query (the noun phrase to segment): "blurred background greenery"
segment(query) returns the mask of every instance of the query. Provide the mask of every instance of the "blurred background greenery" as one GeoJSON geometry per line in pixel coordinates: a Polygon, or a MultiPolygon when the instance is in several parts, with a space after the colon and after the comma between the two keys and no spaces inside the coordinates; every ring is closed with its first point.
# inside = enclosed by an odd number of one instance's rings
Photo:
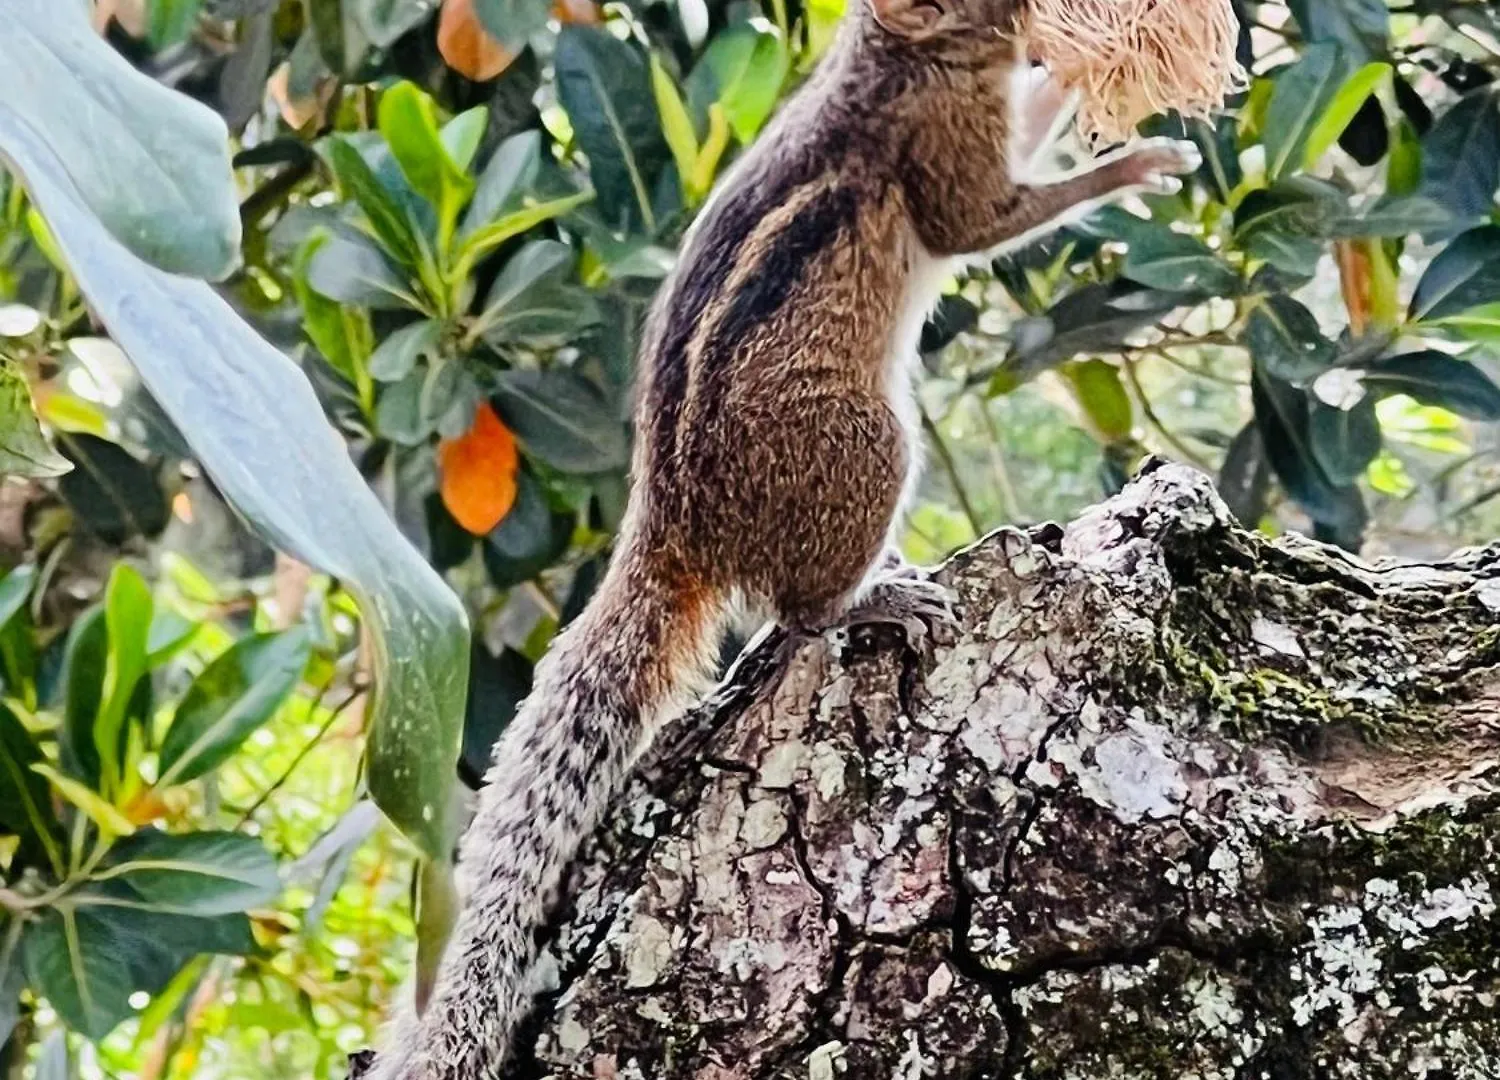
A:
{"type": "MultiPolygon", "coordinates": [[[[550,639],[589,597],[625,502],[629,387],[640,320],[696,207],[827,47],[842,7],[831,0],[166,0],[14,1],[0,45],[0,187],[0,810],[0,1069],[9,1077],[341,1077],[411,968],[415,942],[440,936],[443,866],[457,821],[451,789],[472,788],[550,639]]],[[[1492,380],[1500,331],[1500,12],[1485,0],[1243,0],[1241,51],[1256,80],[1216,124],[1165,117],[1151,126],[1198,140],[1206,163],[1182,194],[1113,209],[953,285],[923,336],[929,472],[906,539],[910,556],[928,563],[1000,524],[1062,519],[1118,488],[1149,451],[1211,471],[1236,513],[1268,531],[1298,530],[1364,553],[1430,557],[1492,537],[1500,520],[1500,390],[1492,380]]]]}

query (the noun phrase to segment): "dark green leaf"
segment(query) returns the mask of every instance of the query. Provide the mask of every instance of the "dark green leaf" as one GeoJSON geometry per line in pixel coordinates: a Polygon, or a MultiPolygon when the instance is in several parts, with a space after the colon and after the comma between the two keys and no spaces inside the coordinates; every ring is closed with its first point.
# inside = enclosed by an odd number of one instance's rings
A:
{"type": "Polygon", "coordinates": [[[36,741],[10,709],[0,703],[0,830],[22,838],[22,853],[33,859],[56,833],[56,824],[46,780],[30,768],[32,764],[45,759],[36,741]]]}
{"type": "Polygon", "coordinates": [[[1276,74],[1275,87],[1267,112],[1264,132],[1267,174],[1273,181],[1301,166],[1306,145],[1315,127],[1357,65],[1352,55],[1337,44],[1320,44],[1309,47],[1298,61],[1276,74]]]}
{"type": "Polygon", "coordinates": [[[1415,320],[1434,321],[1459,315],[1468,310],[1500,301],[1500,226],[1488,225],[1467,232],[1453,240],[1430,264],[1415,288],[1409,316],[1415,320]]]}
{"type": "Polygon", "coordinates": [[[655,234],[658,224],[651,197],[659,175],[672,159],[661,126],[646,64],[638,49],[600,28],[568,24],[559,35],[554,59],[559,99],[567,113],[580,146],[586,155],[600,213],[612,228],[655,234]]]}
{"type": "Polygon", "coordinates": [[[248,918],[243,912],[214,916],[200,916],[150,909],[129,886],[110,880],[76,895],[80,908],[108,930],[123,948],[133,987],[153,995],[165,988],[185,964],[199,954],[251,955],[257,951],[248,918]]]}
{"type": "Polygon", "coordinates": [[[270,903],[281,890],[275,857],[254,837],[226,831],[210,831],[176,834],[147,829],[121,840],[111,852],[108,865],[94,876],[99,880],[124,882],[153,910],[175,914],[210,916],[241,912],[270,903]]]}
{"type": "Polygon", "coordinates": [[[1309,431],[1310,395],[1265,371],[1258,363],[1252,367],[1252,397],[1255,419],[1268,460],[1287,493],[1317,522],[1337,526],[1350,525],[1362,516],[1362,502],[1350,496],[1351,489],[1336,486],[1324,473],[1311,447],[1309,431]]]}
{"type": "Polygon", "coordinates": [[[1440,117],[1434,125],[1421,139],[1422,161],[1420,193],[1440,204],[1462,222],[1487,216],[1493,208],[1497,189],[1500,185],[1500,95],[1491,87],[1468,94],[1440,117]]]}
{"type": "Polygon", "coordinates": [[[475,0],[474,10],[487,31],[492,35],[510,52],[519,53],[527,44],[531,36],[546,28],[551,9],[549,0],[475,0]]]}
{"type": "Polygon", "coordinates": [[[1332,184],[1314,177],[1299,176],[1286,179],[1270,187],[1249,192],[1235,211],[1235,235],[1242,240],[1268,232],[1304,237],[1328,238],[1334,234],[1338,225],[1353,219],[1347,195],[1332,184]]]}
{"type": "Polygon", "coordinates": [[[517,475],[517,499],[501,523],[482,540],[482,554],[491,582],[498,588],[508,588],[530,580],[553,564],[566,552],[574,527],[574,515],[553,510],[539,482],[529,468],[523,467],[517,475]]]}
{"type": "Polygon", "coordinates": [[[542,170],[542,132],[529,130],[512,136],[501,143],[491,156],[477,180],[474,195],[463,217],[458,235],[460,240],[466,239],[480,228],[521,207],[542,170]]]}
{"type": "Polygon", "coordinates": [[[400,328],[387,336],[369,357],[368,368],[370,376],[383,382],[396,382],[407,377],[413,370],[419,358],[433,356],[442,335],[443,324],[433,319],[423,319],[400,328]]]}
{"type": "Polygon", "coordinates": [[[1296,384],[1306,383],[1328,369],[1336,359],[1336,348],[1322,333],[1314,315],[1301,303],[1286,295],[1274,295],[1267,298],[1251,315],[1246,327],[1245,342],[1257,364],[1266,372],[1277,379],[1296,384]]]}
{"type": "Polygon", "coordinates": [[[94,742],[94,726],[102,698],[108,651],[108,635],[103,605],[90,609],[76,619],[70,630],[63,662],[63,725],[59,733],[59,747],[63,769],[77,779],[92,787],[98,784],[100,776],[100,758],[94,742]]]}
{"type": "Polygon", "coordinates": [[[343,0],[351,15],[371,44],[382,49],[388,48],[402,35],[432,19],[434,4],[429,0],[343,0]]]}
{"type": "Polygon", "coordinates": [[[1054,305],[1043,317],[1020,320],[1012,327],[1012,347],[991,391],[1001,393],[1064,361],[1083,354],[1117,352],[1130,335],[1186,302],[1181,294],[1168,293],[1124,282],[1091,284],[1077,290],[1054,305]]]}
{"type": "Polygon", "coordinates": [[[45,909],[40,918],[28,923],[23,934],[22,943],[28,979],[70,1028],[93,1040],[101,1040],[132,1011],[128,1000],[134,988],[124,944],[108,924],[86,910],[65,909],[45,909]]]}
{"type": "Polygon", "coordinates": [[[331,165],[345,193],[355,199],[387,252],[405,267],[415,266],[417,258],[417,243],[409,222],[395,198],[382,185],[362,155],[346,139],[335,137],[329,141],[328,153],[331,165]]]}
{"type": "Polygon", "coordinates": [[[582,377],[566,369],[555,368],[541,371],[511,370],[497,375],[493,404],[498,414],[530,452],[552,467],[566,473],[598,473],[624,467],[630,452],[624,425],[595,388],[582,377]]]}
{"type": "Polygon", "coordinates": [[[1305,36],[1311,42],[1330,42],[1344,47],[1364,61],[1384,54],[1389,30],[1389,11],[1385,0],[1288,0],[1288,4],[1305,36]]]}
{"type": "Polygon", "coordinates": [[[395,308],[414,307],[410,283],[372,240],[349,230],[328,231],[315,243],[306,267],[307,282],[318,294],[343,303],[373,308],[395,308]]]}
{"type": "Polygon", "coordinates": [[[160,784],[182,783],[197,778],[227,760],[254,731],[269,720],[297,687],[310,654],[310,640],[304,629],[296,628],[279,634],[256,634],[241,639],[206,667],[191,684],[178,707],[160,749],[160,784]]]}
{"type": "Polygon", "coordinates": [[[1354,407],[1346,410],[1315,401],[1311,403],[1309,417],[1309,443],[1314,456],[1324,473],[1334,485],[1342,487],[1356,483],[1379,452],[1381,445],[1381,433],[1375,410],[1375,398],[1366,394],[1354,407]]]}
{"type": "Polygon", "coordinates": [[[58,481],[59,492],[78,516],[82,524],[108,543],[120,544],[132,536],[155,537],[167,526],[171,508],[154,472],[116,444],[92,435],[79,433],[60,437],[59,448],[75,467],[58,481]]]}
{"type": "Polygon", "coordinates": [[[1232,113],[1226,112],[1218,116],[1212,126],[1207,121],[1195,120],[1188,126],[1188,135],[1198,147],[1204,159],[1199,174],[1218,201],[1227,205],[1243,178],[1243,171],[1239,160],[1238,137],[1238,121],[1232,113]]]}
{"type": "Polygon", "coordinates": [[[1237,273],[1199,239],[1163,227],[1155,230],[1129,246],[1126,262],[1122,270],[1124,276],[1145,285],[1168,292],[1206,293],[1216,295],[1232,294],[1240,284],[1237,273]]]}
{"type": "Polygon", "coordinates": [[[482,642],[475,641],[471,655],[471,679],[460,766],[462,778],[470,787],[478,788],[490,764],[494,746],[532,686],[533,664],[515,649],[504,648],[498,656],[492,655],[482,642]]]}
{"type": "Polygon", "coordinates": [[[422,411],[423,390],[427,377],[427,370],[414,368],[403,378],[385,387],[377,402],[375,413],[375,426],[381,436],[401,446],[417,446],[431,436],[433,428],[424,423],[422,411]]]}
{"type": "Polygon", "coordinates": [[[379,685],[367,749],[371,792],[382,809],[430,856],[445,857],[452,840],[452,791],[467,677],[469,635],[464,607],[420,555],[406,542],[358,471],[304,376],[292,361],[253,332],[224,300],[205,284],[154,271],[114,242],[79,200],[46,145],[14,123],[0,106],[0,137],[13,164],[26,176],[47,178],[31,188],[90,306],[131,358],[151,392],[193,446],[197,458],[223,493],[263,535],[303,562],[335,577],[357,597],[372,642],[379,685]]]}
{"type": "MultiPolygon", "coordinates": [[[[209,108],[171,90],[136,68],[90,27],[85,4],[52,0],[6,0],[4,33],[0,33],[0,151],[13,151],[10,131],[23,125],[29,139],[44,143],[67,181],[69,194],[82,201],[113,235],[140,257],[171,271],[217,279],[229,274],[239,254],[240,224],[226,126],[209,108]]],[[[35,175],[30,184],[54,181],[35,175]]]]}
{"type": "Polygon", "coordinates": [[[1378,360],[1365,366],[1364,384],[1371,393],[1379,395],[1404,394],[1424,405],[1441,407],[1473,420],[1489,421],[1500,420],[1500,388],[1475,363],[1435,350],[1426,350],[1378,360]]]}
{"type": "Polygon", "coordinates": [[[577,259],[569,246],[556,241],[542,240],[527,244],[508,261],[485,298],[477,321],[484,339],[496,347],[520,342],[534,348],[558,347],[572,338],[578,331],[599,317],[597,306],[589,292],[573,283],[569,272],[577,259]]]}
{"type": "Polygon", "coordinates": [[[960,334],[973,329],[978,323],[979,312],[976,306],[958,294],[943,296],[938,305],[925,324],[920,338],[919,349],[924,355],[937,352],[944,348],[960,334]]]}
{"type": "Polygon", "coordinates": [[[1217,480],[1218,490],[1235,517],[1248,528],[1256,527],[1265,514],[1271,473],[1269,462],[1258,426],[1252,419],[1231,441],[1217,480]]]}
{"type": "MultiPolygon", "coordinates": [[[[1264,261],[1281,274],[1289,276],[1295,282],[1310,280],[1316,273],[1327,246],[1325,242],[1312,238],[1267,230],[1255,232],[1241,244],[1246,254],[1264,261]]],[[[1264,282],[1257,282],[1258,286],[1264,287],[1264,282]]]]}

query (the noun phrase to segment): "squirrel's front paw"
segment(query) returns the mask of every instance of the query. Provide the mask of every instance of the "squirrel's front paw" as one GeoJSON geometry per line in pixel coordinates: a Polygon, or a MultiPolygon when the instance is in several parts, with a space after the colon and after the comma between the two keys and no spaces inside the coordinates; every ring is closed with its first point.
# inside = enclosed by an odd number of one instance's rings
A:
{"type": "Polygon", "coordinates": [[[1121,163],[1125,170],[1128,185],[1149,191],[1173,195],[1182,189],[1182,183],[1179,177],[1196,171],[1202,163],[1202,156],[1197,146],[1189,141],[1164,138],[1154,138],[1145,141],[1127,151],[1121,163]]]}

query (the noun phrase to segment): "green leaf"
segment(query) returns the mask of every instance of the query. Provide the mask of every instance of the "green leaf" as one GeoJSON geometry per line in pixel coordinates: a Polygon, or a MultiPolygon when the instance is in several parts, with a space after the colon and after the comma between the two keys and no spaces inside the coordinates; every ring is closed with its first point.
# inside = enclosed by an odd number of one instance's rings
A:
{"type": "Polygon", "coordinates": [[[1202,152],[1203,160],[1200,173],[1218,201],[1228,206],[1243,177],[1238,148],[1239,126],[1236,117],[1228,111],[1217,117],[1212,126],[1205,120],[1195,120],[1189,126],[1188,135],[1202,152]]]}
{"type": "Polygon", "coordinates": [[[1393,71],[1390,64],[1383,62],[1371,62],[1358,69],[1346,79],[1308,132],[1303,150],[1302,167],[1311,169],[1330,147],[1334,145],[1366,102],[1382,84],[1388,84],[1393,71]]]}
{"type": "Polygon", "coordinates": [[[1117,352],[1132,334],[1184,303],[1182,295],[1142,287],[1126,281],[1107,284],[1089,284],[1073,292],[1051,307],[1045,315],[1018,320],[1011,329],[1012,349],[989,387],[990,394],[1005,393],[1043,371],[1079,355],[1117,352]]]}
{"type": "Polygon", "coordinates": [[[1259,429],[1253,418],[1231,441],[1215,484],[1225,502],[1238,521],[1250,528],[1256,527],[1266,513],[1271,470],[1259,429]]]}
{"type": "Polygon", "coordinates": [[[774,110],[790,68],[790,58],[787,48],[778,34],[741,21],[714,37],[700,63],[712,75],[717,100],[723,107],[735,136],[742,145],[751,142],[774,110]]]}
{"type": "Polygon", "coordinates": [[[193,29],[205,0],[148,0],[148,37],[153,48],[160,49],[183,41],[193,29]]]}
{"type": "Polygon", "coordinates": [[[459,247],[458,256],[459,262],[466,272],[474,262],[507,241],[549,220],[559,217],[584,204],[592,198],[592,193],[583,192],[536,204],[530,205],[506,214],[475,230],[459,247]]]}
{"type": "Polygon", "coordinates": [[[0,578],[0,629],[4,628],[25,606],[36,580],[37,572],[36,565],[29,563],[21,563],[0,578]]]}
{"type": "Polygon", "coordinates": [[[441,129],[440,138],[444,147],[454,164],[467,175],[487,126],[490,112],[486,106],[480,105],[468,109],[449,120],[441,129]]]}
{"type": "Polygon", "coordinates": [[[297,628],[278,634],[258,634],[245,637],[208,665],[188,687],[160,748],[160,786],[183,783],[199,777],[228,759],[251,734],[270,719],[294,691],[310,656],[310,640],[304,628],[297,628]]]}
{"type": "Polygon", "coordinates": [[[272,902],[281,890],[276,860],[258,838],[226,831],[205,831],[173,835],[157,830],[142,830],[113,847],[108,866],[94,874],[96,880],[125,882],[148,906],[163,912],[202,916],[222,915],[246,911],[272,902]]]}
{"type": "Polygon", "coordinates": [[[243,912],[207,917],[152,909],[127,884],[105,881],[74,893],[70,899],[111,933],[124,952],[134,988],[153,994],[165,988],[182,968],[196,956],[206,953],[249,955],[257,950],[248,918],[243,912]]]}
{"type": "Polygon", "coordinates": [[[417,241],[409,222],[393,195],[385,189],[362,155],[343,137],[334,137],[329,141],[328,156],[334,172],[345,193],[356,200],[376,236],[384,246],[386,251],[405,267],[414,267],[417,260],[417,241]]]}
{"type": "Polygon", "coordinates": [[[1473,363],[1437,350],[1426,350],[1377,360],[1365,366],[1363,382],[1369,393],[1381,396],[1405,394],[1423,405],[1440,407],[1472,420],[1485,421],[1500,420],[1500,387],[1473,363]]]}
{"type": "Polygon", "coordinates": [[[27,381],[22,373],[9,363],[0,362],[0,475],[34,478],[57,477],[70,470],[73,465],[54,450],[43,434],[34,410],[27,381]]]}
{"type": "Polygon", "coordinates": [[[649,60],[653,93],[658,111],[662,119],[663,134],[670,149],[686,196],[690,194],[688,190],[698,160],[699,144],[694,125],[675,83],[658,56],[653,53],[649,60]]]}
{"type": "Polygon", "coordinates": [[[534,456],[564,473],[583,474],[604,472],[624,467],[629,458],[629,444],[623,424],[592,384],[570,370],[555,368],[541,371],[509,370],[497,375],[492,403],[504,422],[534,456]]]}
{"type": "Polygon", "coordinates": [[[190,642],[202,624],[195,620],[188,618],[169,608],[157,608],[154,613],[148,633],[147,648],[147,666],[154,669],[176,654],[190,642]]]}
{"type": "Polygon", "coordinates": [[[343,6],[348,9],[358,27],[374,46],[385,50],[409,31],[429,21],[435,6],[428,0],[343,0],[343,6]]]}
{"type": "Polygon", "coordinates": [[[103,766],[104,791],[113,793],[121,779],[119,753],[128,709],[138,682],[146,672],[147,639],[152,618],[153,600],[150,587],[138,572],[123,562],[115,565],[106,587],[104,608],[108,643],[99,710],[93,729],[94,747],[103,766]]]}
{"type": "Polygon", "coordinates": [[[574,515],[553,509],[531,468],[523,466],[517,477],[517,497],[512,507],[500,523],[482,542],[483,561],[492,584],[498,588],[509,588],[529,580],[556,563],[567,550],[575,523],[574,515]]]}
{"type": "Polygon", "coordinates": [[[52,0],[6,0],[5,28],[0,41],[0,154],[14,150],[12,130],[24,130],[26,139],[43,143],[88,209],[134,254],[167,270],[214,279],[226,277],[238,260],[240,237],[237,191],[231,173],[228,134],[223,121],[205,106],[171,90],[136,68],[90,27],[85,4],[52,0]]]}
{"type": "Polygon", "coordinates": [[[1256,363],[1271,376],[1291,384],[1304,384],[1330,368],[1336,360],[1336,347],[1322,333],[1316,318],[1304,305],[1287,295],[1277,294],[1269,297],[1253,311],[1246,325],[1245,342],[1256,363]]]}
{"type": "Polygon", "coordinates": [[[567,25],[560,32],[554,57],[558,95],[588,162],[599,210],[610,227],[623,231],[657,232],[657,222],[651,199],[659,175],[671,159],[652,90],[650,74],[639,50],[598,27],[567,25]]]}
{"type": "Polygon", "coordinates": [[[531,242],[510,259],[486,296],[475,325],[486,341],[498,347],[519,342],[534,348],[563,345],[581,328],[598,318],[598,308],[589,292],[572,283],[570,272],[577,260],[571,248],[559,242],[546,240],[531,242]]]}
{"type": "Polygon", "coordinates": [[[1384,53],[1389,29],[1389,11],[1385,0],[1289,0],[1288,4],[1308,41],[1336,43],[1362,59],[1384,53]]]}
{"type": "Polygon", "coordinates": [[[502,216],[523,208],[525,198],[542,173],[542,133],[537,130],[528,130],[508,137],[495,149],[478,178],[473,197],[463,216],[458,233],[461,242],[478,230],[502,216]]]}
{"type": "Polygon", "coordinates": [[[0,106],[0,139],[29,183],[90,306],[135,364],[150,391],[192,446],[196,457],[219,488],[264,537],[299,560],[342,581],[357,597],[373,646],[377,681],[368,751],[370,788],[378,806],[429,855],[442,858],[453,840],[452,789],[467,681],[469,633],[464,606],[399,531],[359,473],[304,376],[293,362],[254,333],[211,287],[151,269],[111,239],[84,206],[46,144],[10,122],[0,106]]]}
{"type": "Polygon", "coordinates": [[[370,376],[383,382],[396,382],[406,377],[414,368],[419,358],[432,356],[439,345],[443,331],[443,323],[432,319],[423,319],[400,328],[387,336],[370,357],[368,367],[370,376]]]}
{"type": "Polygon", "coordinates": [[[1170,292],[1200,292],[1225,296],[1239,290],[1239,275],[1199,239],[1167,228],[1157,228],[1130,245],[1122,275],[1144,285],[1170,292]]]}
{"type": "Polygon", "coordinates": [[[0,830],[22,838],[22,851],[34,854],[43,849],[53,858],[53,871],[60,873],[62,869],[55,840],[57,824],[51,805],[46,780],[32,768],[44,759],[40,746],[10,709],[0,703],[0,830]]]}
{"type": "Polygon", "coordinates": [[[118,545],[133,536],[155,537],[166,527],[170,516],[170,504],[154,472],[119,445],[92,435],[79,433],[58,436],[59,448],[75,467],[58,480],[58,490],[86,528],[108,543],[118,545]]]}
{"type": "Polygon", "coordinates": [[[375,427],[381,436],[399,445],[417,446],[425,442],[432,434],[432,428],[424,423],[422,409],[423,391],[428,373],[424,369],[413,368],[407,375],[385,387],[380,394],[375,411],[375,427]]]}
{"type": "Polygon", "coordinates": [[[418,306],[412,294],[412,286],[372,240],[348,229],[324,233],[310,242],[313,246],[306,265],[307,284],[320,295],[342,303],[379,309],[414,308],[418,306]]]}
{"type": "Polygon", "coordinates": [[[1341,47],[1330,43],[1310,46],[1297,62],[1279,72],[1275,78],[1275,88],[1268,108],[1264,135],[1267,175],[1273,182],[1303,162],[1305,148],[1317,124],[1327,111],[1354,68],[1350,55],[1341,47]]]}
{"type": "Polygon", "coordinates": [[[1460,315],[1465,312],[1500,300],[1500,226],[1488,225],[1469,231],[1454,239],[1429,265],[1416,286],[1410,308],[1410,317],[1414,320],[1433,322],[1460,315]]]}
{"type": "Polygon", "coordinates": [[[1252,367],[1252,397],[1255,419],[1269,462],[1285,490],[1317,522],[1347,528],[1357,525],[1362,518],[1362,503],[1357,498],[1357,489],[1335,485],[1324,472],[1312,449],[1309,431],[1311,400],[1308,393],[1269,373],[1256,362],[1252,367]]]}
{"type": "Polygon", "coordinates": [[[100,758],[94,742],[95,721],[98,716],[108,652],[108,636],[103,605],[98,605],[81,614],[71,627],[64,654],[61,682],[64,689],[63,724],[59,734],[60,763],[69,774],[89,785],[98,785],[100,777],[100,758]]]}
{"type": "Polygon", "coordinates": [[[21,941],[28,979],[70,1028],[93,1040],[101,1040],[132,1011],[128,1000],[134,988],[123,943],[109,925],[89,912],[63,908],[46,909],[40,918],[27,924],[21,941]]]}
{"type": "Polygon", "coordinates": [[[1484,218],[1492,211],[1500,181],[1500,94],[1492,87],[1485,87],[1470,93],[1441,115],[1421,139],[1422,156],[1419,192],[1442,205],[1461,221],[1484,218]]]}
{"type": "Polygon", "coordinates": [[[1341,487],[1355,484],[1379,452],[1381,445],[1381,433],[1375,410],[1375,398],[1366,394],[1353,408],[1346,410],[1315,401],[1310,405],[1308,438],[1312,453],[1325,475],[1336,485],[1341,487]]]}
{"type": "Polygon", "coordinates": [[[531,36],[545,29],[551,10],[550,0],[475,0],[474,9],[485,29],[510,52],[518,53],[527,46],[531,36]]]}
{"type": "Polygon", "coordinates": [[[431,98],[410,82],[400,82],[383,93],[378,108],[378,126],[403,174],[415,191],[437,211],[439,246],[445,248],[459,214],[474,190],[474,179],[455,160],[444,143],[438,127],[436,107],[431,98]]]}
{"type": "Polygon", "coordinates": [[[1130,437],[1134,422],[1132,402],[1122,382],[1118,367],[1103,360],[1092,359],[1064,365],[1060,372],[1073,385],[1078,401],[1098,438],[1105,443],[1120,442],[1130,437]]]}
{"type": "Polygon", "coordinates": [[[33,772],[45,778],[61,798],[87,816],[98,828],[103,835],[111,838],[129,835],[134,829],[134,825],[110,802],[88,787],[65,775],[49,764],[41,762],[31,765],[33,772]]]}

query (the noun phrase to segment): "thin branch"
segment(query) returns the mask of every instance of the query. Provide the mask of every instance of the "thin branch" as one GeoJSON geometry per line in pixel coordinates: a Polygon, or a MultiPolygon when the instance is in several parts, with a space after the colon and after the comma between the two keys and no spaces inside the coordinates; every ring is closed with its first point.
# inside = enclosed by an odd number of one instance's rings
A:
{"type": "Polygon", "coordinates": [[[959,475],[955,460],[936,426],[924,407],[919,407],[923,427],[933,444],[938,457],[944,468],[959,504],[967,519],[974,537],[983,535],[983,528],[965,487],[959,475]]]}
{"type": "Polygon", "coordinates": [[[1122,353],[1123,367],[1126,377],[1147,421],[1162,439],[1187,462],[1207,472],[1213,471],[1201,456],[1191,449],[1165,426],[1155,412],[1139,381],[1135,368],[1135,360],[1131,352],[1122,353]]]}
{"type": "MultiPolygon", "coordinates": [[[[313,737],[301,747],[296,755],[279,777],[267,787],[249,808],[242,813],[236,824],[235,829],[243,827],[288,780],[303,761],[321,742],[333,725],[348,707],[367,693],[369,687],[365,681],[357,678],[346,698],[332,710],[313,737]]],[[[324,686],[313,703],[314,712],[328,688],[324,686]]]]}

